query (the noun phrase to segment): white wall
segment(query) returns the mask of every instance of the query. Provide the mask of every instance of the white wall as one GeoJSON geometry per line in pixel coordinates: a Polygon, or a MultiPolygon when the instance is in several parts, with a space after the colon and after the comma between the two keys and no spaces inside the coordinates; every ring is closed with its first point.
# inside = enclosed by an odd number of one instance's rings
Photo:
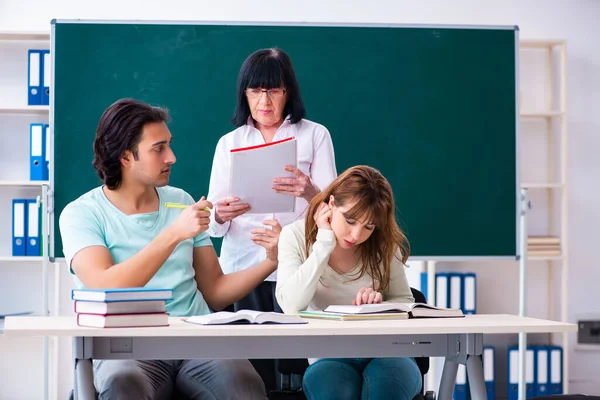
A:
{"type": "MultiPolygon", "coordinates": [[[[168,2],[153,0],[126,1],[106,0],[94,3],[71,0],[54,1],[44,0],[1,0],[0,5],[0,31],[13,30],[48,31],[50,19],[124,19],[237,21],[352,22],[441,24],[518,25],[523,39],[565,39],[568,44],[568,117],[569,149],[568,153],[570,265],[571,270],[569,283],[570,321],[576,321],[579,315],[597,312],[600,301],[600,270],[595,264],[596,227],[600,225],[600,213],[596,207],[600,202],[600,189],[597,183],[600,171],[600,159],[597,155],[600,145],[600,25],[600,1],[588,0],[559,1],[492,0],[484,2],[471,0],[413,2],[402,0],[341,1],[337,0],[264,1],[225,0],[208,2],[172,0],[168,2]]],[[[516,293],[508,288],[516,286],[516,265],[500,271],[494,263],[495,271],[490,264],[481,266],[481,277],[488,276],[491,282],[503,282],[507,287],[496,290],[480,289],[480,309],[492,309],[502,302],[507,302],[506,311],[516,312],[516,293]]],[[[571,392],[600,393],[600,359],[597,352],[574,351],[570,356],[571,392]]],[[[545,285],[537,285],[532,278],[529,297],[532,302],[545,298],[547,290],[545,285]]],[[[546,276],[545,265],[533,264],[530,276],[546,276]]],[[[31,384],[23,373],[23,384],[31,384]]]]}

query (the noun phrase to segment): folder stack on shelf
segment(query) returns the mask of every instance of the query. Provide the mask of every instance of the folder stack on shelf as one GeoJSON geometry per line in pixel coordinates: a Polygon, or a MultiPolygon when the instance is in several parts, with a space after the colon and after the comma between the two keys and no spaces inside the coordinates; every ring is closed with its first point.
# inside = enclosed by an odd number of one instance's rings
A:
{"type": "Polygon", "coordinates": [[[528,256],[547,257],[555,257],[561,255],[560,238],[556,236],[529,236],[527,241],[528,245],[528,256]]]}

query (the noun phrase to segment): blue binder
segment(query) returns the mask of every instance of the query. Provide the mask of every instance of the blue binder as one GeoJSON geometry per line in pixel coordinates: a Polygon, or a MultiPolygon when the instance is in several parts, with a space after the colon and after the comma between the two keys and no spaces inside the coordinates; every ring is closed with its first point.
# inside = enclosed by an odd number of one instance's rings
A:
{"type": "Polygon", "coordinates": [[[484,374],[484,379],[486,390],[487,400],[495,400],[495,348],[492,346],[485,346],[483,350],[483,356],[482,358],[484,374]]]}
{"type": "MultiPolygon", "coordinates": [[[[427,298],[428,300],[428,276],[427,272],[421,272],[420,277],[420,290],[423,294],[426,300],[427,298]]],[[[429,300],[426,301],[430,302],[429,300]]]]}
{"type": "Polygon", "coordinates": [[[476,273],[464,273],[462,277],[463,281],[463,286],[462,290],[463,298],[463,312],[466,314],[476,314],[476,273]]]}
{"type": "Polygon", "coordinates": [[[38,123],[30,124],[30,180],[34,181],[45,180],[44,170],[46,169],[46,156],[45,151],[46,143],[45,132],[46,130],[44,124],[38,123]]]}
{"type": "Polygon", "coordinates": [[[558,346],[548,346],[549,356],[549,364],[550,368],[549,373],[550,384],[549,391],[548,395],[563,394],[563,382],[562,378],[563,374],[563,351],[562,347],[558,346]]]}
{"type": "MultiPolygon", "coordinates": [[[[508,390],[507,392],[508,400],[518,400],[518,387],[519,373],[518,350],[518,346],[512,346],[508,348],[508,390]]],[[[530,398],[534,397],[535,364],[534,349],[528,346],[525,353],[526,361],[525,381],[526,385],[526,398],[530,398]]]]}
{"type": "Polygon", "coordinates": [[[548,348],[545,346],[534,346],[535,350],[536,375],[534,392],[535,396],[545,396],[549,394],[549,374],[550,370],[548,348]]]}
{"type": "Polygon", "coordinates": [[[42,50],[41,53],[41,74],[42,78],[41,89],[41,105],[49,105],[50,99],[50,92],[51,70],[51,65],[50,50],[42,50]]]}
{"type": "Polygon", "coordinates": [[[42,50],[28,50],[28,105],[41,105],[42,103],[42,65],[42,50]]]}
{"type": "Polygon", "coordinates": [[[40,219],[39,204],[37,199],[26,199],[27,209],[27,235],[26,256],[40,256],[40,244],[41,240],[40,231],[40,219]]]}
{"type": "Polygon", "coordinates": [[[12,204],[12,256],[26,256],[26,246],[27,238],[26,234],[27,220],[27,208],[26,199],[13,199],[12,204]]]}
{"type": "Polygon", "coordinates": [[[442,272],[436,273],[435,280],[435,305],[439,307],[443,307],[445,308],[449,307],[450,299],[450,284],[449,273],[442,272]]]}
{"type": "Polygon", "coordinates": [[[44,133],[45,145],[44,150],[45,158],[45,162],[43,165],[43,180],[49,180],[49,167],[51,144],[51,136],[49,126],[50,125],[46,124],[44,126],[44,133]]]}
{"type": "Polygon", "coordinates": [[[449,302],[448,307],[451,308],[463,309],[463,294],[462,273],[448,273],[449,284],[448,301],[449,302]]]}
{"type": "Polygon", "coordinates": [[[469,395],[469,390],[467,382],[466,366],[459,363],[453,393],[453,400],[469,400],[470,396],[469,395]]]}

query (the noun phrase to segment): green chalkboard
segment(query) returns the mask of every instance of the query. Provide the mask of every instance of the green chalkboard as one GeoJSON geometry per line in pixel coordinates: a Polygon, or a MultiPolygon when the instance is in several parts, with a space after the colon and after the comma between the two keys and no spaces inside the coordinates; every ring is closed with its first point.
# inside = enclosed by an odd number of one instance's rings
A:
{"type": "Polygon", "coordinates": [[[360,163],[379,168],[391,182],[397,200],[398,220],[408,234],[414,257],[442,259],[448,257],[516,257],[517,253],[517,208],[518,186],[517,168],[516,77],[518,29],[514,27],[316,26],[238,25],[126,23],[96,23],[80,21],[53,22],[54,86],[54,155],[51,170],[53,174],[55,256],[62,257],[62,246],[58,229],[58,216],[67,203],[100,184],[91,164],[93,157],[92,144],[97,124],[104,109],[119,98],[132,97],[170,109],[173,147],[178,160],[173,169],[171,184],[183,188],[196,198],[207,193],[214,148],[220,136],[234,129],[229,122],[234,109],[236,76],[244,59],[256,49],[277,46],[289,53],[300,83],[308,119],[324,124],[332,134],[338,171],[360,163]]]}

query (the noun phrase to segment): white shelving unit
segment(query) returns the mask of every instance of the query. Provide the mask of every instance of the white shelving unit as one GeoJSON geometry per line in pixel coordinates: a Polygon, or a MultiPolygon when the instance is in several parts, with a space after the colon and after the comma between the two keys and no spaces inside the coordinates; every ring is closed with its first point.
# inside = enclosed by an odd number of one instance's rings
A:
{"type": "MultiPolygon", "coordinates": [[[[568,220],[568,207],[567,152],[568,147],[567,118],[566,43],[561,40],[529,40],[520,42],[521,58],[532,56],[532,60],[545,60],[540,65],[539,75],[546,81],[538,87],[543,88],[543,93],[522,93],[521,117],[522,121],[521,133],[522,137],[537,131],[534,126],[531,130],[525,128],[523,122],[533,120],[542,120],[545,138],[540,138],[540,147],[546,148],[546,178],[545,182],[524,183],[522,187],[528,187],[531,197],[539,195],[533,191],[541,191],[540,195],[546,199],[546,235],[558,237],[561,255],[530,255],[529,260],[546,261],[548,270],[548,318],[567,322],[569,301],[568,286],[569,273],[568,220]],[[560,281],[559,286],[554,280],[558,276],[560,281]],[[555,272],[555,267],[560,268],[559,274],[555,272]],[[532,98],[527,96],[536,96],[536,101],[532,98]],[[532,113],[532,109],[539,110],[532,113]],[[558,292],[554,289],[558,286],[558,292]]],[[[569,338],[564,333],[560,341],[551,337],[552,343],[563,346],[563,376],[564,394],[569,392],[569,338]]],[[[523,77],[521,81],[523,88],[523,77]]]]}
{"type": "MultiPolygon", "coordinates": [[[[39,315],[46,315],[49,311],[48,286],[49,275],[48,271],[49,261],[48,257],[34,256],[12,257],[12,198],[47,198],[49,181],[29,181],[29,151],[30,147],[29,128],[30,123],[49,123],[50,106],[27,106],[27,85],[28,49],[50,49],[50,32],[0,32],[0,51],[2,58],[0,65],[0,220],[9,222],[0,226],[0,308],[4,301],[11,304],[9,311],[15,311],[15,303],[25,311],[31,311],[39,315]]],[[[48,399],[49,393],[48,367],[49,357],[48,338],[11,338],[0,336],[1,369],[5,372],[0,377],[3,398],[40,398],[48,399]],[[21,366],[24,360],[33,366],[24,377],[21,366]]],[[[42,242],[43,249],[48,244],[45,238],[42,242]]],[[[47,202],[43,200],[43,208],[47,207],[47,202]]],[[[43,222],[47,228],[47,216],[43,222]]]]}
{"type": "MultiPolygon", "coordinates": [[[[547,306],[546,318],[567,322],[569,298],[568,293],[568,226],[567,203],[568,186],[566,166],[567,162],[567,150],[566,63],[566,42],[557,40],[549,41],[535,41],[525,40],[520,42],[520,113],[520,159],[521,188],[527,189],[528,197],[533,204],[533,209],[542,211],[542,222],[528,217],[528,236],[551,236],[559,238],[560,246],[560,254],[528,254],[527,261],[536,262],[545,262],[547,269],[547,298],[543,298],[538,308],[547,306]],[[531,76],[523,74],[525,67],[530,68],[528,52],[532,52],[539,64],[533,63],[542,70],[536,72],[533,77],[542,81],[529,83],[531,76]],[[533,161],[529,152],[533,149],[543,149],[538,159],[533,161]],[[534,144],[532,140],[543,142],[534,144]],[[537,204],[540,198],[544,200],[537,204]]],[[[563,393],[569,393],[569,339],[567,334],[547,338],[553,344],[563,346],[563,393]]],[[[426,261],[422,271],[427,272],[428,302],[435,303],[435,277],[438,261],[426,261]]],[[[437,371],[433,371],[427,378],[427,390],[436,390],[437,371]]],[[[515,309],[511,313],[517,314],[519,310],[515,309]]],[[[475,266],[470,270],[478,270],[475,266]]]]}

